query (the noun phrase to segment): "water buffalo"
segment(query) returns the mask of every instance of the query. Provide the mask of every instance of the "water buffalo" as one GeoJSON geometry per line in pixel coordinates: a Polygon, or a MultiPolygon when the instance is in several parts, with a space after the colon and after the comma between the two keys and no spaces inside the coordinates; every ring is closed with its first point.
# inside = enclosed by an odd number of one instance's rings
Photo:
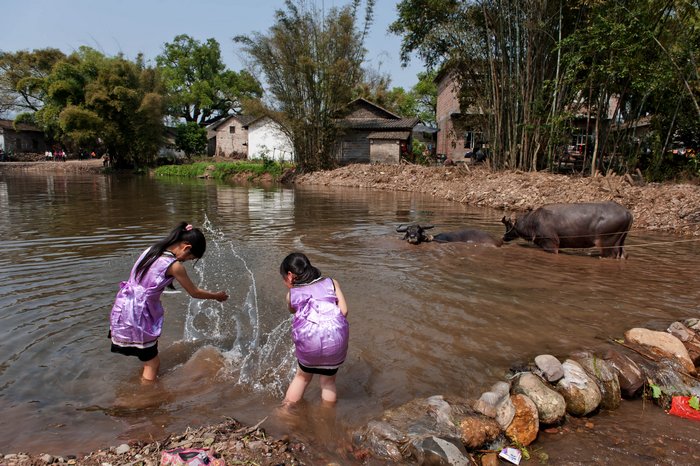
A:
{"type": "Polygon", "coordinates": [[[498,247],[502,245],[502,241],[494,238],[486,232],[474,229],[468,229],[434,235],[428,234],[424,231],[435,227],[432,225],[409,224],[411,225],[401,225],[395,230],[398,232],[405,232],[403,239],[407,240],[409,244],[419,244],[422,242],[462,242],[479,244],[498,247]]]}
{"type": "Polygon", "coordinates": [[[633,220],[632,215],[628,209],[614,202],[596,203],[554,204],[547,205],[521,215],[514,221],[503,216],[502,221],[507,229],[502,241],[508,242],[519,237],[534,243],[548,252],[557,253],[562,248],[582,248],[595,247],[599,248],[603,257],[626,258],[624,242],[633,220]]]}

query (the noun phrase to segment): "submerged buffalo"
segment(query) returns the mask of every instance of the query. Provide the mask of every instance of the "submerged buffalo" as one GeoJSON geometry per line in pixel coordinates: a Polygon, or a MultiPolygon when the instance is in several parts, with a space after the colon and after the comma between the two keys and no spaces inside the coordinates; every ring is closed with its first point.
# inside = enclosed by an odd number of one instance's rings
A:
{"type": "Polygon", "coordinates": [[[398,232],[405,232],[404,239],[411,244],[419,244],[423,242],[462,242],[479,244],[498,247],[502,245],[502,241],[494,238],[486,232],[474,229],[466,229],[453,232],[442,233],[434,235],[428,234],[425,231],[435,227],[431,225],[409,224],[411,225],[401,225],[395,230],[398,232]]]}
{"type": "Polygon", "coordinates": [[[633,219],[631,212],[624,207],[614,202],[604,202],[600,203],[551,204],[523,214],[514,221],[503,216],[502,221],[507,229],[503,237],[504,243],[519,238],[533,242],[548,252],[556,253],[563,248],[581,248],[598,247],[603,257],[625,258],[624,241],[631,227],[633,219]]]}

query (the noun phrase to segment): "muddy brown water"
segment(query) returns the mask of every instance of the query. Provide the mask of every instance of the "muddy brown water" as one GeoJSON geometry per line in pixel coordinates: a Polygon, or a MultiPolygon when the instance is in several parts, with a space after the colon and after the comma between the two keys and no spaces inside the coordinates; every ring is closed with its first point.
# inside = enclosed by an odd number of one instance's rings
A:
{"type": "MultiPolygon", "coordinates": [[[[210,181],[100,175],[0,173],[0,410],[0,453],[20,451],[79,454],[134,439],[151,440],[230,416],[251,425],[265,419],[263,426],[273,435],[291,434],[308,442],[320,461],[354,462],[346,453],[351,430],[412,399],[440,394],[474,397],[504,377],[509,367],[530,361],[541,352],[563,357],[576,350],[604,348],[634,325],[662,329],[676,319],[699,315],[698,259],[700,244],[658,234],[632,232],[627,241],[629,260],[602,260],[589,250],[552,255],[518,241],[497,249],[456,244],[407,245],[394,230],[399,224],[414,221],[436,224],[435,232],[479,227],[501,237],[500,211],[470,207],[411,193],[315,187],[269,188],[235,186],[210,181]],[[156,385],[140,385],[138,360],[109,353],[108,314],[120,280],[125,279],[138,254],[183,218],[203,227],[208,239],[208,252],[198,264],[187,263],[191,277],[204,288],[228,290],[232,298],[224,304],[192,300],[181,291],[164,294],[166,317],[161,343],[162,375],[156,385]],[[295,365],[284,298],[286,291],[277,269],[283,257],[291,251],[304,251],[322,271],[338,280],[349,303],[351,331],[350,355],[338,375],[339,403],[334,410],[320,408],[318,383],[314,380],[303,404],[287,414],[277,408],[295,365]]],[[[542,433],[529,450],[535,461],[547,457],[550,464],[697,464],[700,460],[700,424],[673,417],[647,402],[627,400],[619,410],[568,423],[558,433],[542,433]]]]}

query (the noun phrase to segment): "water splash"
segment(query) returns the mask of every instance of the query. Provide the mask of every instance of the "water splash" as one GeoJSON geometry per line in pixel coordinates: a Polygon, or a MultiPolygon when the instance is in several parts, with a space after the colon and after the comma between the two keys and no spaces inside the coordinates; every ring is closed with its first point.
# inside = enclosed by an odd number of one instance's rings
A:
{"type": "Polygon", "coordinates": [[[206,259],[199,261],[195,268],[196,282],[208,289],[225,289],[229,295],[229,300],[224,303],[207,300],[190,299],[185,320],[184,341],[213,345],[221,351],[228,365],[220,375],[243,387],[258,392],[266,392],[278,396],[282,393],[295,369],[293,349],[289,339],[289,321],[285,318],[270,331],[261,335],[261,324],[255,275],[233,242],[221,231],[216,229],[206,217],[202,227],[208,240],[206,259]],[[230,279],[231,275],[236,277],[234,284],[230,279]]]}

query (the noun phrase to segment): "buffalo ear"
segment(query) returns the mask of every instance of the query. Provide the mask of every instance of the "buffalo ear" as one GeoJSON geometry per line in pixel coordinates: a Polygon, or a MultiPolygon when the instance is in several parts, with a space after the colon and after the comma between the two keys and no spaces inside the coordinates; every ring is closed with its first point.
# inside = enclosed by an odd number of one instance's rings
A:
{"type": "Polygon", "coordinates": [[[503,216],[503,219],[502,217],[501,221],[507,228],[512,228],[514,224],[512,218],[510,217],[503,216]]]}
{"type": "Polygon", "coordinates": [[[407,230],[407,226],[399,225],[400,226],[396,228],[396,232],[406,232],[407,230]]]}
{"type": "Polygon", "coordinates": [[[421,229],[426,230],[434,228],[434,225],[426,225],[421,227],[423,228],[421,229]]]}

